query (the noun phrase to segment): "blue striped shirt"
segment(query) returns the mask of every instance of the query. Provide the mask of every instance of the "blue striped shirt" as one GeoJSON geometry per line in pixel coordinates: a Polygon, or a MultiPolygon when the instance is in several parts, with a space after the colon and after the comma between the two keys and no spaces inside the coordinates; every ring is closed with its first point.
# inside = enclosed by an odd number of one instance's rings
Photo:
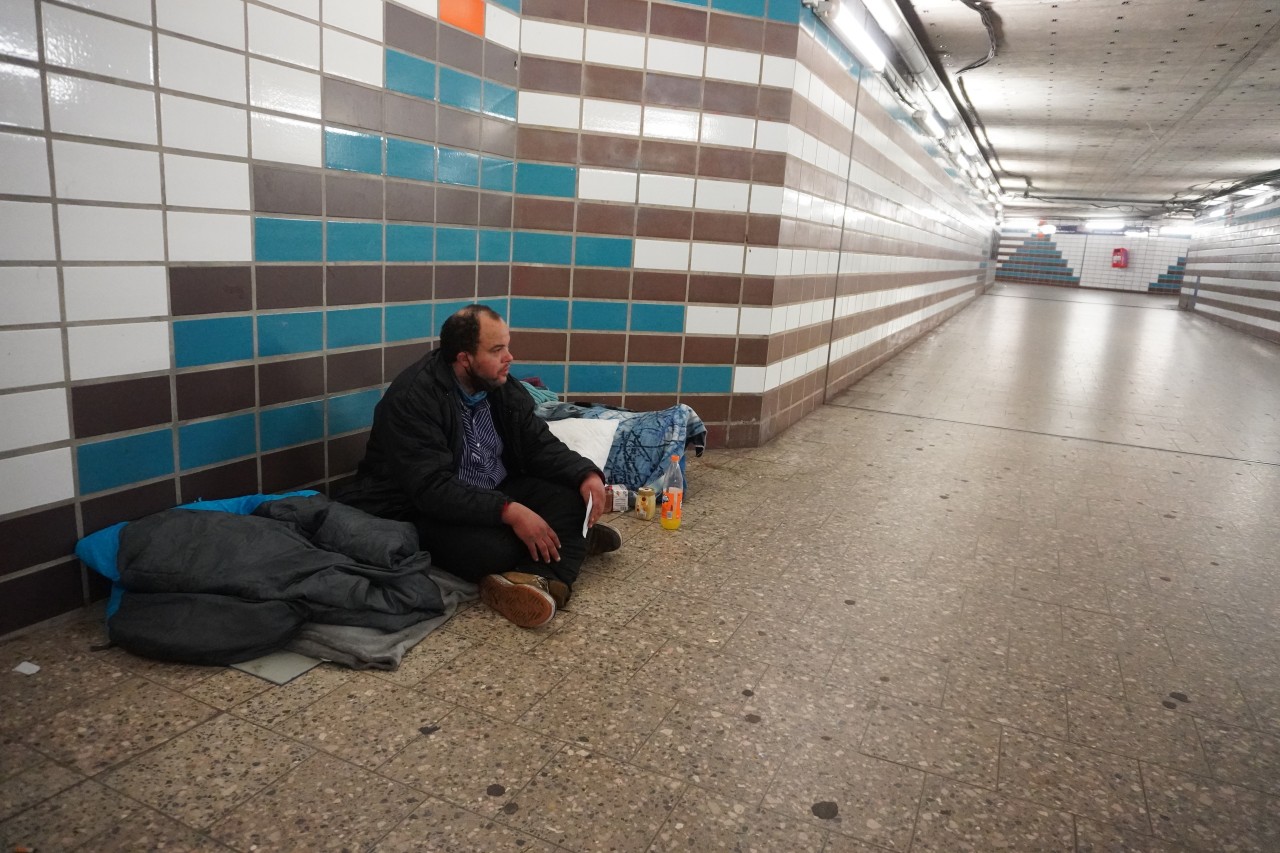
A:
{"type": "Polygon", "coordinates": [[[464,434],[464,451],[456,476],[462,482],[479,488],[493,489],[508,476],[502,460],[503,442],[495,427],[488,394],[472,405],[463,398],[461,409],[464,434]]]}

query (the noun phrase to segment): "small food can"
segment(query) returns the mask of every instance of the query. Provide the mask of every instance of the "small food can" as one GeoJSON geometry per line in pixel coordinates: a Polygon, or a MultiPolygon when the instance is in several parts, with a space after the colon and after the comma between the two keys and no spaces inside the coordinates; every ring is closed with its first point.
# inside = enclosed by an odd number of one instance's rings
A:
{"type": "Polygon", "coordinates": [[[641,487],[636,494],[635,511],[638,516],[647,520],[652,520],[656,514],[656,498],[654,490],[649,487],[641,487]]]}

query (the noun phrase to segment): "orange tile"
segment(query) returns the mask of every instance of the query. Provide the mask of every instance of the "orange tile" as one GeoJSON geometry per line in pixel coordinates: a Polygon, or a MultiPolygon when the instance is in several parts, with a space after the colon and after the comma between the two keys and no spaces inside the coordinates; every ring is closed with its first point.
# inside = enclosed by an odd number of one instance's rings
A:
{"type": "Polygon", "coordinates": [[[439,0],[439,20],[480,36],[484,36],[485,0],[439,0]]]}

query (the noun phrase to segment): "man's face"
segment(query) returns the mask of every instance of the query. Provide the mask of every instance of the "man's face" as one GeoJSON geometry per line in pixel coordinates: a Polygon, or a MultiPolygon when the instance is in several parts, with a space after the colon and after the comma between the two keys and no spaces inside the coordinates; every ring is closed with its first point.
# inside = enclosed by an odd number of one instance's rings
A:
{"type": "Polygon", "coordinates": [[[460,353],[458,357],[475,392],[495,390],[507,381],[511,364],[514,360],[509,348],[510,334],[506,322],[481,315],[479,341],[476,353],[460,353]]]}

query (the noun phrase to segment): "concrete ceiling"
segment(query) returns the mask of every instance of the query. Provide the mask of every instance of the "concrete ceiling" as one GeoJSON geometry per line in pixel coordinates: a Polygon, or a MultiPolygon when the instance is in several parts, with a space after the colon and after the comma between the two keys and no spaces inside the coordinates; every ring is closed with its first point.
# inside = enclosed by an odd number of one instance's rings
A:
{"type": "Polygon", "coordinates": [[[1154,217],[1261,176],[1280,178],[1280,0],[982,0],[995,34],[995,58],[956,77],[961,68],[988,55],[990,40],[981,14],[962,0],[902,0],[900,5],[925,48],[936,55],[1005,192],[1005,216],[1092,217],[1110,213],[1135,218],[1154,217]]]}

